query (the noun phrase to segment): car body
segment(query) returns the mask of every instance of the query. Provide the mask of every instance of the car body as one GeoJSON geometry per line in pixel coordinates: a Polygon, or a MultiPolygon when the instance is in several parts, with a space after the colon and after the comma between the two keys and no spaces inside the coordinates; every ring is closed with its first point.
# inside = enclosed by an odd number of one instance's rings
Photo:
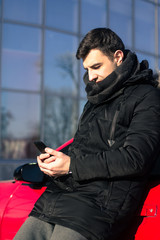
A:
{"type": "MultiPolygon", "coordinates": [[[[47,181],[44,175],[40,170],[37,164],[32,163],[30,164],[26,164],[17,168],[14,174],[15,178],[14,180],[4,181],[0,181],[0,240],[9,240],[13,239],[16,233],[27,218],[34,205],[37,200],[45,190],[47,186],[47,181]]],[[[136,217],[140,220],[137,225],[133,226],[135,238],[135,240],[160,240],[160,233],[159,229],[160,223],[160,178],[159,167],[156,165],[155,169],[152,174],[145,200],[142,206],[141,214],[136,217]]],[[[66,143],[57,149],[65,152],[66,150],[73,140],[73,138],[66,143]]]]}

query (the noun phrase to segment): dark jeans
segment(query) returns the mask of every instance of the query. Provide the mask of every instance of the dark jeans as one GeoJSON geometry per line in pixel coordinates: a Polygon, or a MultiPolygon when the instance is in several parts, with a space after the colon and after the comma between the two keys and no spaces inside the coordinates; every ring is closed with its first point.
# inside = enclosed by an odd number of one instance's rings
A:
{"type": "Polygon", "coordinates": [[[15,240],[59,240],[88,240],[84,237],[79,233],[69,228],[64,227],[56,224],[57,225],[50,224],[33,217],[29,217],[26,221],[22,226],[16,235],[14,239],[15,240]]]}

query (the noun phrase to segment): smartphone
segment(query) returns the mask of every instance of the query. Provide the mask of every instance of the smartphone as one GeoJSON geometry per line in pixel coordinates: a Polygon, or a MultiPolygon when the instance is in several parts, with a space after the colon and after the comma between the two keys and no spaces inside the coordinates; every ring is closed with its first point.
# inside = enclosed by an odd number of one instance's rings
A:
{"type": "Polygon", "coordinates": [[[34,143],[35,145],[41,153],[45,153],[45,149],[47,146],[41,141],[35,141],[34,143]]]}

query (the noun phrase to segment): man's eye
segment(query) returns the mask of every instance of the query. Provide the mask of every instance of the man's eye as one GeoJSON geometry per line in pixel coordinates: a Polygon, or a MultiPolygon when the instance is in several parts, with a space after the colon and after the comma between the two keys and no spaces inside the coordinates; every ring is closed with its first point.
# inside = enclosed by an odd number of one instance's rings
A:
{"type": "Polygon", "coordinates": [[[100,65],[96,66],[94,66],[93,69],[99,69],[100,67],[100,65]]]}

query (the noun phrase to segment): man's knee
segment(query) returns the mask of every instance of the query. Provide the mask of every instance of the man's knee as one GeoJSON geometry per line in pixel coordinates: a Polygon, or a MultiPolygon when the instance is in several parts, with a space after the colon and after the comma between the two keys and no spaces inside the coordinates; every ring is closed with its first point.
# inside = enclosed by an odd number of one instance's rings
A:
{"type": "Polygon", "coordinates": [[[39,239],[37,240],[46,239],[50,239],[51,236],[53,232],[54,226],[54,225],[48,223],[40,220],[36,218],[32,217],[29,217],[25,222],[17,233],[14,239],[15,240],[22,240],[20,239],[27,240],[32,240],[39,239]]]}
{"type": "Polygon", "coordinates": [[[72,229],[59,225],[55,225],[54,231],[52,236],[51,240],[65,240],[63,239],[72,240],[87,240],[84,236],[79,233],[80,232],[75,231],[72,229]]]}

